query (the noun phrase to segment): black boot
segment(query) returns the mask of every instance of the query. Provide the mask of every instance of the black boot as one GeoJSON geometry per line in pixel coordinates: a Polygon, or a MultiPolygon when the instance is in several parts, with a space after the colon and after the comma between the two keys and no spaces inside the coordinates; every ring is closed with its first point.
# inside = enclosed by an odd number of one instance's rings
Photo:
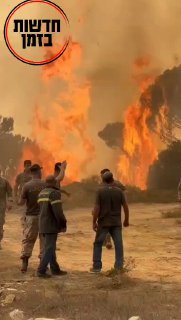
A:
{"type": "Polygon", "coordinates": [[[26,273],[28,268],[28,262],[29,258],[28,257],[24,257],[23,259],[22,257],[22,264],[21,271],[22,273],[26,273]]]}
{"type": "Polygon", "coordinates": [[[63,276],[67,275],[67,272],[62,270],[60,270],[56,272],[55,271],[51,271],[52,275],[57,276],[63,276]]]}

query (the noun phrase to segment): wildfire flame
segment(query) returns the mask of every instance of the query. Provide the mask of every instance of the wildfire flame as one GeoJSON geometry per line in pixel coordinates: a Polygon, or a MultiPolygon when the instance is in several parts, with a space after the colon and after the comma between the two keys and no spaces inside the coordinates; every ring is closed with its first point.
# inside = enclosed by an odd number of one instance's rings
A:
{"type": "MultiPolygon", "coordinates": [[[[82,62],[82,51],[81,47],[78,43],[72,42],[68,49],[62,58],[51,64],[44,67],[42,73],[42,80],[44,84],[44,95],[51,104],[46,109],[41,105],[35,106],[32,124],[32,139],[36,142],[35,146],[31,145],[23,149],[22,159],[32,159],[33,162],[37,162],[42,164],[44,169],[45,174],[51,173],[55,162],[67,160],[68,164],[67,176],[69,181],[78,181],[86,170],[87,165],[95,158],[95,149],[88,132],[88,114],[90,106],[90,94],[91,86],[89,82],[76,75],[77,71],[82,62]],[[56,81],[64,86],[64,90],[54,94],[52,99],[50,91],[56,81]]],[[[54,53],[47,51],[46,58],[54,53]]]]}
{"type": "MultiPolygon", "coordinates": [[[[123,153],[120,157],[118,163],[118,171],[119,177],[125,184],[138,186],[142,190],[146,189],[147,179],[149,168],[158,157],[158,145],[157,140],[149,126],[149,122],[152,116],[152,111],[151,106],[143,106],[140,101],[138,101],[129,107],[125,113],[124,122],[125,123],[123,137],[123,153]]],[[[148,67],[150,62],[149,58],[141,58],[136,60],[134,65],[136,72],[133,77],[140,85],[140,93],[143,93],[154,81],[154,77],[146,73],[140,73],[140,69],[148,67]]],[[[167,129],[167,123],[168,110],[166,106],[162,106],[159,111],[159,113],[155,120],[156,125],[155,128],[155,133],[160,136],[165,127],[167,129]]],[[[149,101],[149,95],[146,100],[149,101]]]]}

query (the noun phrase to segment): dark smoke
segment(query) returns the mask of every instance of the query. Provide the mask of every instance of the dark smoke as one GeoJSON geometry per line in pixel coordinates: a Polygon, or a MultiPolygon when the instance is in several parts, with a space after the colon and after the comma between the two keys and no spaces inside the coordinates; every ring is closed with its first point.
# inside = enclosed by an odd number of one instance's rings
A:
{"type": "Polygon", "coordinates": [[[117,123],[111,123],[107,124],[103,130],[98,133],[98,136],[102,139],[104,140],[108,147],[112,148],[119,147],[119,148],[122,147],[122,141],[123,143],[122,135],[123,137],[124,124],[120,122],[115,122],[117,123]]]}

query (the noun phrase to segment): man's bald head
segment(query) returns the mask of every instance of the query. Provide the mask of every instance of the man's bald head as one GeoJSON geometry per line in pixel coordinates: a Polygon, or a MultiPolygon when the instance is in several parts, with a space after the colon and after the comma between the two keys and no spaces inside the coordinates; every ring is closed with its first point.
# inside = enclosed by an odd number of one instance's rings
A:
{"type": "Polygon", "coordinates": [[[47,186],[50,187],[55,187],[56,185],[56,180],[54,176],[55,175],[50,175],[46,177],[45,181],[47,186]]]}

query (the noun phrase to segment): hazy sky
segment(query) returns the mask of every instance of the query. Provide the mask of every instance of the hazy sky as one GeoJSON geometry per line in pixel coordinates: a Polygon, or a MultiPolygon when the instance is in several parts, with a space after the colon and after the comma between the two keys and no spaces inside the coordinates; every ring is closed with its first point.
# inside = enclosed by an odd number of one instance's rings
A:
{"type": "MultiPolygon", "coordinates": [[[[181,39],[180,35],[181,25],[181,2],[177,0],[135,0],[114,0],[110,1],[84,0],[54,0],[54,2],[60,5],[65,11],[70,21],[72,35],[73,39],[80,42],[83,47],[84,57],[84,63],[81,72],[92,82],[92,88],[91,107],[89,119],[90,131],[93,139],[98,149],[101,148],[105,153],[110,154],[109,151],[102,141],[97,137],[97,132],[104,127],[106,123],[113,121],[119,121],[122,117],[123,111],[136,97],[137,89],[131,80],[132,65],[135,58],[147,54],[152,55],[153,68],[158,74],[167,68],[173,67],[177,57],[177,63],[180,62],[180,57],[181,39]],[[81,25],[76,22],[81,18],[82,21],[81,25]]],[[[1,47],[0,60],[0,76],[1,114],[6,115],[13,116],[15,120],[15,130],[27,136],[31,131],[31,126],[30,122],[32,114],[32,109],[36,103],[40,92],[42,88],[42,84],[40,78],[41,67],[35,67],[23,64],[13,57],[5,46],[3,35],[3,30],[5,19],[12,8],[21,1],[11,0],[9,4],[5,1],[0,1],[0,43],[1,47]]],[[[39,12],[40,16],[43,12],[39,12]]]]}

